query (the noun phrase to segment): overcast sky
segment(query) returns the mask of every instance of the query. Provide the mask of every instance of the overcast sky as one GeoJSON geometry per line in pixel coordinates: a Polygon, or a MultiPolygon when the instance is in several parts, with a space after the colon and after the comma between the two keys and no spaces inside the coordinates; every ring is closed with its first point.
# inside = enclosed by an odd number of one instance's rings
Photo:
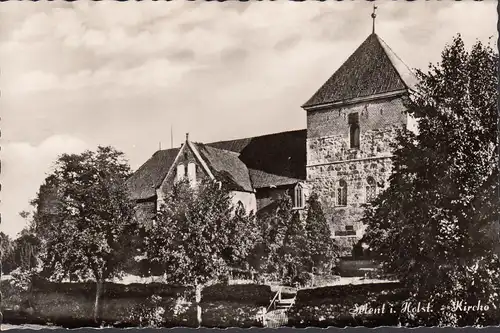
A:
{"type": "MultiPolygon", "coordinates": [[[[192,140],[206,142],[305,128],[306,122],[305,112],[300,107],[324,82],[371,32],[371,4],[365,1],[224,3],[175,1],[171,2],[25,2],[3,2],[0,7],[1,125],[2,193],[2,223],[0,229],[14,237],[25,225],[17,213],[28,208],[53,161],[63,152],[80,152],[101,145],[111,145],[125,152],[134,170],[145,162],[157,149],[160,141],[165,149],[170,147],[170,129],[173,125],[175,147],[179,145],[188,131],[192,140]]],[[[496,39],[496,1],[454,2],[450,1],[386,2],[378,1],[376,32],[410,67],[425,69],[429,62],[438,62],[443,46],[460,32],[469,47],[477,38],[486,42],[491,35],[496,39]]]]}

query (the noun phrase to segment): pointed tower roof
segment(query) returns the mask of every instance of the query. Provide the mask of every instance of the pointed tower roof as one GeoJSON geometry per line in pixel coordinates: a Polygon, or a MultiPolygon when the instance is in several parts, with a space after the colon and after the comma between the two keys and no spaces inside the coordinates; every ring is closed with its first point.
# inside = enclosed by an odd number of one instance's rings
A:
{"type": "Polygon", "coordinates": [[[353,100],[363,99],[382,94],[404,92],[409,90],[413,90],[416,84],[417,80],[415,76],[412,72],[378,35],[372,33],[355,51],[344,63],[302,107],[306,109],[316,106],[346,102],[353,100]]]}

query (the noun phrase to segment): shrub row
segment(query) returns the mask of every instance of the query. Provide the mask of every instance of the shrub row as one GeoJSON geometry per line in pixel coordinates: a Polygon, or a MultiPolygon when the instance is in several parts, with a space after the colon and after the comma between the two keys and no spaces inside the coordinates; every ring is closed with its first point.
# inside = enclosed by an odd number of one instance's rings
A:
{"type": "MultiPolygon", "coordinates": [[[[157,283],[141,284],[137,283],[126,285],[108,282],[104,283],[104,292],[103,297],[108,298],[120,298],[124,297],[129,298],[145,298],[154,295],[164,297],[177,297],[181,295],[187,295],[194,294],[190,287],[174,286],[161,283],[157,283]]],[[[51,293],[51,292],[68,294],[71,295],[81,295],[87,297],[94,298],[96,290],[96,282],[90,282],[66,283],[50,282],[42,279],[34,281],[33,290],[36,292],[51,293]]]]}
{"type": "Polygon", "coordinates": [[[312,303],[317,304],[335,302],[340,300],[351,299],[360,296],[364,298],[370,294],[382,294],[399,290],[403,287],[399,282],[388,282],[386,283],[380,283],[351,285],[339,285],[299,290],[297,294],[296,303],[305,304],[312,303]]]}
{"type": "Polygon", "coordinates": [[[356,326],[376,327],[381,326],[393,326],[398,324],[399,318],[397,314],[387,314],[363,315],[353,316],[349,313],[356,305],[368,304],[372,307],[377,307],[382,305],[399,304],[409,296],[407,292],[400,283],[391,282],[387,283],[352,285],[343,285],[301,290],[297,294],[296,302],[289,312],[289,325],[296,327],[304,327],[311,326],[324,327],[333,326],[337,327],[356,326]]]}
{"type": "MultiPolygon", "coordinates": [[[[196,306],[194,302],[194,291],[190,288],[171,286],[159,283],[122,285],[113,283],[106,283],[104,296],[102,302],[102,318],[106,324],[118,327],[150,326],[152,321],[160,327],[197,327],[196,306]]],[[[70,328],[95,325],[92,318],[95,293],[95,282],[77,283],[59,283],[37,280],[31,295],[14,288],[10,281],[2,281],[4,316],[4,323],[21,324],[44,324],[51,323],[55,325],[70,328]]],[[[256,314],[260,307],[268,304],[272,294],[270,286],[252,285],[213,285],[205,288],[202,293],[202,315],[204,326],[217,327],[246,327],[257,326],[256,314]]]]}
{"type": "MultiPolygon", "coordinates": [[[[157,325],[163,327],[174,327],[178,326],[197,327],[196,310],[194,304],[187,304],[182,311],[177,311],[179,300],[169,297],[153,299],[125,298],[107,300],[103,302],[102,314],[101,318],[104,324],[116,327],[131,327],[157,325]]],[[[92,300],[73,297],[63,294],[50,293],[46,294],[38,293],[32,301],[33,308],[30,312],[22,309],[3,310],[3,319],[5,323],[16,324],[38,324],[47,325],[48,323],[66,328],[91,327],[96,325],[93,319],[93,304],[92,300]]]]}
{"type": "Polygon", "coordinates": [[[238,302],[216,301],[218,302],[207,302],[202,305],[202,326],[212,328],[225,328],[236,327],[241,328],[262,327],[262,323],[257,320],[257,315],[260,309],[260,306],[249,304],[242,304],[238,302]]]}
{"type": "Polygon", "coordinates": [[[273,296],[270,286],[253,284],[230,285],[220,284],[216,284],[204,288],[202,292],[202,302],[209,302],[224,301],[244,303],[248,303],[258,305],[267,305],[273,296]]]}
{"type": "MultiPolygon", "coordinates": [[[[137,283],[125,285],[116,283],[106,282],[104,285],[104,298],[114,299],[117,298],[146,298],[153,295],[161,297],[177,297],[194,298],[194,291],[192,287],[174,286],[162,283],[157,283],[141,284],[137,283]]],[[[250,284],[233,285],[219,284],[215,284],[210,286],[205,287],[202,292],[202,302],[225,301],[229,301],[248,302],[256,304],[267,304],[273,295],[270,286],[266,285],[250,284]]],[[[65,294],[73,296],[81,296],[94,299],[96,290],[96,286],[95,282],[78,282],[72,283],[68,282],[62,283],[49,281],[41,279],[37,279],[33,284],[33,293],[52,293],[65,294]]],[[[2,281],[2,290],[6,290],[8,294],[15,294],[16,292],[9,281],[2,281]]]]}
{"type": "Polygon", "coordinates": [[[323,304],[318,306],[314,306],[310,305],[301,307],[299,311],[296,307],[290,311],[289,316],[288,326],[299,328],[314,327],[324,328],[331,327],[337,327],[341,328],[348,327],[357,327],[359,326],[373,328],[383,326],[398,326],[398,315],[392,315],[388,314],[382,315],[367,315],[353,316],[349,314],[349,311],[352,307],[346,304],[323,304]]]}

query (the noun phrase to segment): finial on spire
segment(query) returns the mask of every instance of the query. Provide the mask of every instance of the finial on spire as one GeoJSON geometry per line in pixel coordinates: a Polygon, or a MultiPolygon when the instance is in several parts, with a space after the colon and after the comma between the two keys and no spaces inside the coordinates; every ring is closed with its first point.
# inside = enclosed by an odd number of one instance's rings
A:
{"type": "Polygon", "coordinates": [[[371,15],[372,19],[372,32],[374,35],[375,31],[375,27],[376,11],[377,7],[374,3],[373,7],[373,11],[371,15]]]}

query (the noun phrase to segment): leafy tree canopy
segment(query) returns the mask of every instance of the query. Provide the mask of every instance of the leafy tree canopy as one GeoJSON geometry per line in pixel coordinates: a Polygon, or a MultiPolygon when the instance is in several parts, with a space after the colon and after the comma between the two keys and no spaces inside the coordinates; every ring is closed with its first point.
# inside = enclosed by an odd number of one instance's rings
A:
{"type": "Polygon", "coordinates": [[[81,154],[64,154],[57,159],[53,170],[46,179],[33,203],[36,209],[32,228],[42,243],[42,252],[43,272],[55,279],[60,280],[64,278],[75,280],[91,278],[97,282],[96,309],[96,319],[103,282],[110,278],[120,275],[126,258],[130,255],[128,245],[136,229],[134,215],[134,205],[129,198],[125,183],[130,174],[130,169],[122,153],[110,147],[98,147],[97,151],[87,151],[81,154]]]}
{"type": "Polygon", "coordinates": [[[6,234],[4,232],[0,232],[0,258],[2,266],[1,268],[3,274],[9,274],[15,267],[15,261],[13,257],[13,242],[11,238],[6,234]]]}
{"type": "Polygon", "coordinates": [[[317,193],[312,193],[308,199],[307,204],[307,215],[305,223],[305,229],[307,240],[307,245],[309,264],[311,269],[314,268],[321,270],[325,270],[332,267],[338,254],[338,247],[334,241],[329,227],[324,214],[317,193]]]}
{"type": "MultiPolygon", "coordinates": [[[[457,36],[443,51],[441,62],[430,66],[428,72],[417,72],[420,82],[418,90],[410,99],[409,112],[420,117],[418,134],[402,130],[394,148],[394,166],[389,188],[380,195],[366,212],[364,221],[368,226],[366,237],[372,249],[384,256],[384,269],[393,274],[411,290],[415,298],[446,305],[452,299],[475,300],[498,303],[498,290],[500,283],[498,251],[498,228],[494,228],[498,221],[498,172],[497,119],[498,81],[497,76],[498,56],[491,47],[478,42],[467,52],[461,37],[457,36]]],[[[437,321],[441,324],[473,324],[486,320],[482,314],[474,313],[474,320],[466,316],[447,316],[450,312],[437,311],[437,321]]]]}
{"type": "Polygon", "coordinates": [[[241,206],[234,208],[231,195],[226,189],[211,181],[204,181],[195,187],[191,187],[188,182],[177,182],[164,200],[165,204],[160,209],[155,223],[148,233],[145,240],[146,257],[154,264],[159,264],[163,266],[166,277],[170,282],[186,285],[201,285],[226,275],[231,267],[245,267],[256,236],[254,225],[255,219],[252,214],[248,215],[241,206]]]}
{"type": "Polygon", "coordinates": [[[325,217],[317,194],[312,193],[307,200],[307,212],[292,209],[292,200],[288,195],[284,195],[273,203],[273,207],[258,219],[263,243],[257,248],[261,251],[254,251],[262,257],[260,270],[285,283],[298,282],[303,284],[306,275],[313,272],[320,273],[328,273],[330,268],[335,265],[335,260],[337,256],[337,247],[331,236],[331,232],[325,217]]]}

